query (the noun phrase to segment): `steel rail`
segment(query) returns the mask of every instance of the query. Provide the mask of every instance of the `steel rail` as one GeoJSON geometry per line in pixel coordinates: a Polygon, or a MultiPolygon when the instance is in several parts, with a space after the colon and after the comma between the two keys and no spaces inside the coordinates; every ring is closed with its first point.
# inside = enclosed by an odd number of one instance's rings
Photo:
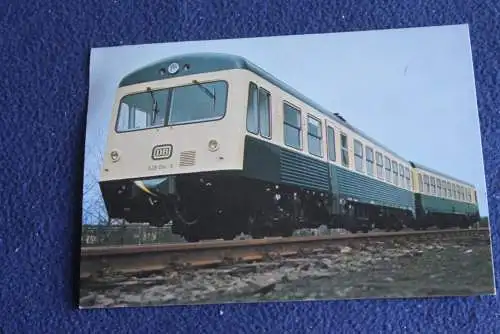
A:
{"type": "Polygon", "coordinates": [[[80,277],[84,279],[114,272],[118,273],[131,274],[139,272],[158,271],[166,270],[170,267],[196,267],[238,262],[260,260],[266,257],[286,256],[334,248],[338,251],[343,246],[349,246],[354,247],[361,242],[380,241],[399,241],[403,239],[415,239],[442,236],[447,237],[468,236],[489,232],[489,228],[478,228],[476,229],[451,229],[420,231],[378,232],[329,236],[313,236],[221,241],[222,240],[204,241],[193,243],[179,243],[115,246],[85,247],[81,249],[80,277]]]}

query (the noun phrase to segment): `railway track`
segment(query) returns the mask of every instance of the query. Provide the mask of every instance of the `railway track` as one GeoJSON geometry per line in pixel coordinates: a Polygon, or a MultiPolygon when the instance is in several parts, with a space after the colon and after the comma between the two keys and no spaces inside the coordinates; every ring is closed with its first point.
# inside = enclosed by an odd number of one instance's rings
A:
{"type": "Polygon", "coordinates": [[[343,247],[347,246],[355,249],[364,244],[376,242],[402,242],[409,240],[416,241],[437,238],[452,239],[468,238],[478,236],[489,236],[489,228],[478,228],[465,230],[455,229],[420,231],[378,232],[329,236],[317,236],[221,241],[203,241],[195,243],[181,243],[138,245],[99,247],[89,247],[81,249],[80,278],[84,281],[115,273],[128,274],[159,272],[170,269],[184,269],[223,265],[229,265],[233,263],[258,261],[266,259],[295,256],[304,256],[308,254],[327,251],[336,252],[341,252],[343,247]]]}

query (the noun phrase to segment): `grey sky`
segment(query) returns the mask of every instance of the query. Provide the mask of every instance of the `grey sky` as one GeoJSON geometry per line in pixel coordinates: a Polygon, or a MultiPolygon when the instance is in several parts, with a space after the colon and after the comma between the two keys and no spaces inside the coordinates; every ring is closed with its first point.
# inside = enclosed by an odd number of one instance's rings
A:
{"type": "MultiPolygon", "coordinates": [[[[340,113],[353,125],[406,158],[473,184],[477,187],[481,215],[488,215],[484,172],[468,26],[464,25],[327,34],[154,44],[93,49],[91,53],[90,84],[85,167],[89,175],[99,176],[100,160],[95,158],[104,148],[110,113],[119,81],[129,72],[165,57],[192,52],[223,52],[243,56],[332,111],[340,113]]],[[[83,200],[101,198],[97,186],[83,200]]],[[[93,179],[89,177],[85,182],[86,187],[93,179]]]]}

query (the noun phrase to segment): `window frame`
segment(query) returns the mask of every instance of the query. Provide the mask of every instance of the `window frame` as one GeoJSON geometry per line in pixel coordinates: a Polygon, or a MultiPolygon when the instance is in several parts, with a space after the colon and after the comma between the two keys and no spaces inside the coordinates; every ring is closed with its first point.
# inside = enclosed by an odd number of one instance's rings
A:
{"type": "Polygon", "coordinates": [[[306,121],[307,125],[307,152],[313,155],[322,158],[324,157],[323,152],[323,134],[322,130],[323,128],[323,124],[322,120],[315,116],[309,113],[307,113],[306,121]],[[310,142],[309,138],[311,136],[319,140],[320,147],[320,151],[319,155],[311,152],[310,142]],[[309,119],[316,120],[319,124],[318,128],[320,133],[320,137],[318,137],[314,134],[309,133],[310,126],[309,119]]]}
{"type": "Polygon", "coordinates": [[[392,167],[393,181],[392,183],[397,186],[399,185],[398,164],[399,163],[395,160],[392,160],[392,167]]]}
{"type": "Polygon", "coordinates": [[[430,176],[430,185],[431,195],[436,195],[436,178],[434,176],[430,176]]]}
{"type": "Polygon", "coordinates": [[[283,116],[283,139],[284,145],[291,148],[297,150],[302,151],[304,150],[303,137],[302,111],[300,108],[285,100],[284,99],[282,104],[283,116]],[[297,130],[298,130],[299,146],[299,147],[294,146],[287,143],[286,132],[286,128],[287,126],[291,127],[297,130]],[[299,122],[299,128],[296,127],[296,125],[290,124],[286,121],[285,112],[285,106],[287,106],[297,112],[299,117],[298,116],[299,122]]]}
{"type": "Polygon", "coordinates": [[[404,165],[402,163],[398,163],[399,171],[399,183],[402,188],[406,188],[405,182],[404,169],[404,165]]]}
{"type": "Polygon", "coordinates": [[[426,194],[430,194],[430,182],[429,175],[427,174],[423,174],[424,191],[426,194]]]}
{"type": "Polygon", "coordinates": [[[406,182],[406,188],[409,190],[414,190],[412,189],[411,176],[411,172],[409,167],[405,166],[404,165],[404,170],[406,182]]]}
{"type": "Polygon", "coordinates": [[[383,180],[385,179],[384,168],[384,158],[382,152],[376,151],[375,160],[376,158],[376,174],[378,179],[383,180]],[[379,176],[379,172],[380,170],[380,174],[379,176]]]}
{"type": "Polygon", "coordinates": [[[346,168],[350,168],[349,155],[348,136],[345,132],[341,132],[340,134],[341,152],[341,165],[346,168]],[[342,144],[342,137],[345,137],[346,148],[342,144]],[[344,150],[346,153],[346,161],[344,164],[344,154],[343,156],[344,150]]]}
{"type": "Polygon", "coordinates": [[[266,139],[272,139],[272,129],[273,125],[272,118],[272,95],[270,91],[258,84],[253,81],[249,81],[248,89],[247,104],[247,109],[246,128],[249,133],[260,136],[266,139]],[[256,90],[257,96],[256,106],[257,122],[257,131],[255,132],[250,130],[248,121],[250,102],[250,97],[252,86],[254,86],[256,90]],[[261,118],[261,95],[262,91],[267,96],[268,120],[268,126],[269,136],[264,135],[262,130],[263,128],[261,118]]]}
{"type": "Polygon", "coordinates": [[[373,148],[367,145],[365,145],[365,149],[366,171],[367,175],[372,176],[374,176],[375,155],[374,150],[373,148]],[[369,160],[369,156],[368,152],[371,152],[371,160],[369,160]],[[367,167],[372,166],[369,168],[367,167]]]}
{"type": "Polygon", "coordinates": [[[356,171],[364,173],[365,172],[364,163],[364,147],[363,143],[359,140],[355,138],[353,138],[353,142],[354,160],[354,168],[356,171]],[[357,154],[356,151],[356,144],[359,144],[360,148],[361,155],[357,154]],[[355,158],[358,158],[361,163],[361,170],[359,169],[356,163],[357,159],[355,158]]]}
{"type": "Polygon", "coordinates": [[[333,126],[330,125],[326,122],[325,122],[327,138],[327,158],[329,161],[336,162],[336,132],[333,126]],[[332,148],[333,152],[330,151],[330,146],[332,146],[332,148]],[[330,137],[330,136],[330,131],[331,129],[332,137],[330,137]],[[330,143],[330,138],[332,141],[332,143],[330,143]]]}
{"type": "Polygon", "coordinates": [[[392,165],[391,160],[388,156],[384,155],[384,162],[385,176],[385,180],[390,183],[392,184],[391,179],[392,181],[392,165]]]}
{"type": "MultiPolygon", "coordinates": [[[[119,130],[121,107],[125,98],[136,94],[149,93],[145,91],[135,91],[121,96],[116,110],[113,130],[116,135],[140,131],[149,131],[155,129],[160,129],[168,127],[176,127],[204,123],[221,121],[226,117],[228,110],[230,90],[230,86],[228,81],[224,79],[210,79],[199,83],[204,84],[214,84],[221,83],[225,85],[225,95],[224,112],[219,116],[215,118],[207,118],[195,121],[177,122],[179,123],[169,124],[172,106],[172,101],[173,89],[184,88],[197,85],[197,84],[191,82],[171,87],[164,87],[152,89],[153,94],[156,93],[166,91],[166,105],[165,118],[163,124],[155,126],[135,129],[119,130]]],[[[127,123],[130,124],[130,117],[127,123]]],[[[130,108],[128,112],[130,113],[130,108]]]]}

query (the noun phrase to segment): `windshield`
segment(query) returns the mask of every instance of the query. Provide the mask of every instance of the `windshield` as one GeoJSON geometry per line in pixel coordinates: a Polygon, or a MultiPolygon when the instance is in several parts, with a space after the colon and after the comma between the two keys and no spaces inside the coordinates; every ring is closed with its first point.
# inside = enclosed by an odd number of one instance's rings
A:
{"type": "Polygon", "coordinates": [[[227,92],[227,83],[224,81],[208,82],[206,83],[194,81],[193,84],[177,87],[154,91],[147,91],[131,94],[126,96],[121,100],[119,113],[117,122],[116,131],[121,132],[173,125],[200,122],[220,119],[224,116],[226,108],[227,92]]]}

